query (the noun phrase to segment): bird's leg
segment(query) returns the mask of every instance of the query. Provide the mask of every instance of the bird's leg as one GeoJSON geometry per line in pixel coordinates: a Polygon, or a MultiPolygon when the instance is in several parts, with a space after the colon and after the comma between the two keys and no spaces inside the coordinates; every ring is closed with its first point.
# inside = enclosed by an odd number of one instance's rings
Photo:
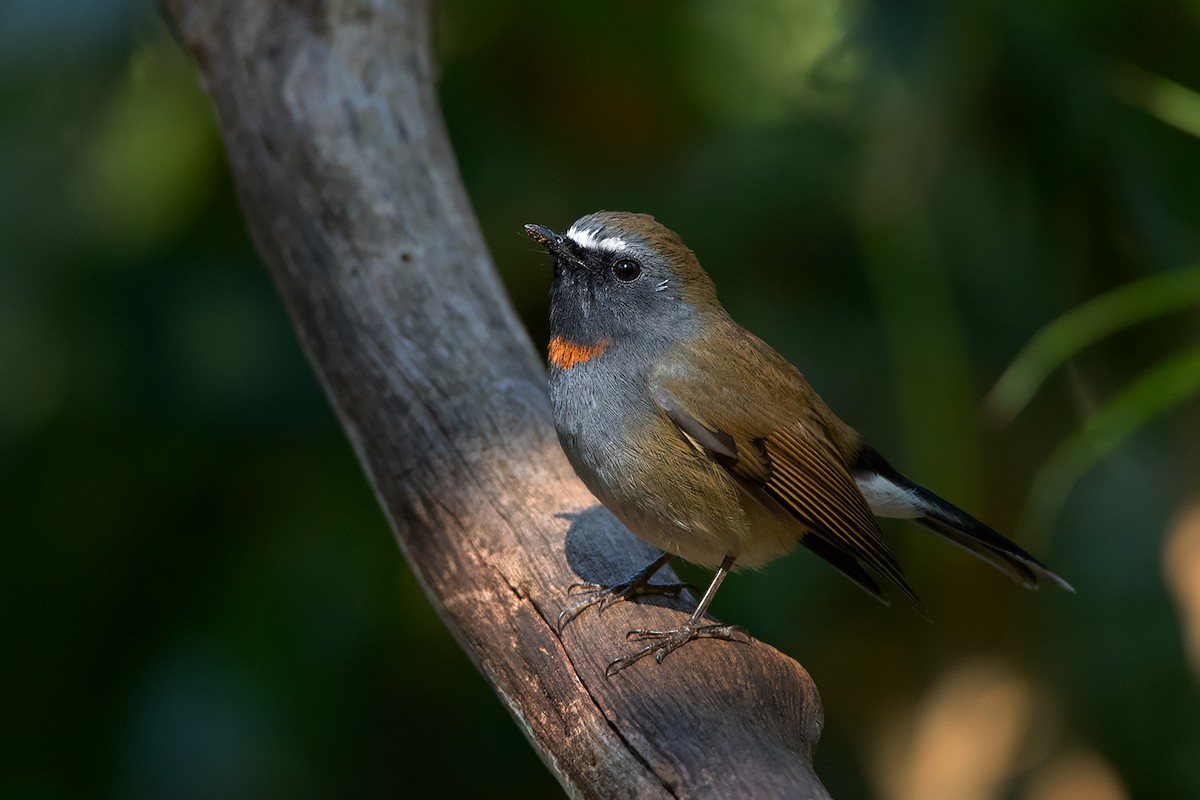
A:
{"type": "Polygon", "coordinates": [[[573,584],[568,590],[568,595],[577,594],[585,595],[581,601],[563,609],[558,618],[558,628],[561,633],[567,624],[592,605],[598,605],[599,614],[615,603],[641,596],[658,595],[668,595],[676,597],[685,589],[696,589],[691,584],[685,583],[661,584],[650,584],[649,580],[655,573],[668,563],[672,556],[668,553],[664,553],[651,563],[634,575],[619,583],[609,586],[585,582],[573,584]]]}
{"type": "Polygon", "coordinates": [[[694,612],[685,624],[678,629],[662,631],[637,629],[629,631],[626,637],[648,642],[645,646],[612,661],[606,669],[606,675],[610,676],[635,663],[643,657],[653,654],[656,662],[660,663],[670,653],[693,639],[702,638],[712,638],[749,643],[749,633],[741,626],[717,624],[703,626],[701,622],[718,588],[733,565],[734,556],[726,556],[694,612]]]}

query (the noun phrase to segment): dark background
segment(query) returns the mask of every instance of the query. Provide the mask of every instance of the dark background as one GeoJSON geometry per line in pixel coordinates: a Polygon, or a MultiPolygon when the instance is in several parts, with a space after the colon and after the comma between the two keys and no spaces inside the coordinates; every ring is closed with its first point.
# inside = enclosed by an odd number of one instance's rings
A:
{"type": "MultiPolygon", "coordinates": [[[[681,233],[711,272],[731,313],[800,366],[834,408],[907,472],[1009,533],[1073,582],[1079,593],[1031,592],[912,526],[888,523],[885,530],[934,619],[881,606],[804,553],[726,582],[713,610],[804,662],[821,688],[827,719],[816,768],[835,796],[930,797],[930,773],[956,769],[985,796],[1064,799],[1063,787],[1090,787],[1090,798],[1200,796],[1200,704],[1182,622],[1198,609],[1175,603],[1164,577],[1164,542],[1197,533],[1179,520],[1197,495],[1197,303],[1156,294],[1161,309],[1072,354],[1009,422],[984,403],[989,389],[1038,330],[1105,291],[1127,291],[1200,264],[1200,6],[1194,0],[1078,2],[856,2],[468,3],[441,3],[438,28],[445,111],[467,184],[499,268],[535,342],[544,343],[548,265],[519,227],[529,221],[559,229],[596,208],[648,211],[681,233]]],[[[0,623],[0,798],[149,798],[453,796],[554,797],[561,793],[497,700],[436,618],[400,555],[244,232],[209,103],[151,7],[129,0],[8,0],[0,19],[0,623]]]]}

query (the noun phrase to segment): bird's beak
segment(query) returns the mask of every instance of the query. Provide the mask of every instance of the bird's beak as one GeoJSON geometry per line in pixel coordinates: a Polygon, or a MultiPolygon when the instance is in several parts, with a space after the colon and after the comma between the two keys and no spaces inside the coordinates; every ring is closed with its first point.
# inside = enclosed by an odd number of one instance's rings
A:
{"type": "Polygon", "coordinates": [[[561,236],[547,228],[533,224],[525,224],[524,229],[525,233],[547,249],[552,254],[558,255],[561,250],[561,236]]]}
{"type": "Polygon", "coordinates": [[[533,224],[527,224],[523,227],[526,234],[545,247],[552,257],[556,271],[568,264],[575,268],[587,269],[585,262],[568,248],[564,237],[547,228],[533,224]]]}

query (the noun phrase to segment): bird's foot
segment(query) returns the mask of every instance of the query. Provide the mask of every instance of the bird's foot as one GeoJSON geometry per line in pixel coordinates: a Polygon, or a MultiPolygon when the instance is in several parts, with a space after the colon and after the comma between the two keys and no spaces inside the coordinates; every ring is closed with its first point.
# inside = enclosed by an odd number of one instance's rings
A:
{"type": "Polygon", "coordinates": [[[608,586],[585,582],[575,583],[567,589],[568,596],[583,595],[582,600],[562,610],[558,618],[558,629],[561,634],[564,627],[591,606],[598,606],[598,613],[602,613],[611,606],[619,602],[645,596],[668,596],[678,598],[681,592],[687,589],[695,590],[694,585],[687,583],[653,584],[649,582],[649,575],[645,575],[644,571],[620,583],[608,586]]]}
{"type": "Polygon", "coordinates": [[[646,645],[611,662],[606,669],[606,676],[610,677],[647,656],[653,654],[656,663],[661,663],[666,656],[693,639],[711,638],[748,644],[752,638],[742,626],[717,624],[709,625],[699,625],[690,620],[679,629],[663,631],[636,629],[628,632],[627,638],[648,643],[646,645]]]}

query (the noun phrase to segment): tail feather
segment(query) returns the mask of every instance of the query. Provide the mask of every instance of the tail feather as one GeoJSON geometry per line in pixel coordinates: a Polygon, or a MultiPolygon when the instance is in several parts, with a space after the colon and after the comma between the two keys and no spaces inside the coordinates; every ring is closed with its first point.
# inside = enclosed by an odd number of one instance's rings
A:
{"type": "MultiPolygon", "coordinates": [[[[891,605],[891,601],[864,566],[852,555],[841,549],[815,531],[801,538],[801,544],[828,562],[855,583],[885,605],[891,605]]],[[[890,578],[921,616],[928,619],[930,615],[924,604],[902,575],[890,578]]]]}
{"type": "Polygon", "coordinates": [[[1027,588],[1037,589],[1040,576],[1068,591],[1075,592],[1070,583],[1052,571],[1038,559],[999,533],[926,490],[922,493],[931,501],[940,501],[944,508],[935,508],[916,521],[996,567],[1027,588]]]}
{"type": "Polygon", "coordinates": [[[921,517],[915,521],[957,545],[973,555],[988,563],[1028,589],[1038,589],[1038,576],[1029,565],[1006,554],[998,552],[941,520],[931,517],[921,517]]]}
{"type": "Polygon", "coordinates": [[[890,600],[877,583],[861,564],[851,556],[831,545],[821,537],[814,535],[807,535],[800,540],[802,544],[835,567],[851,580],[878,600],[885,605],[891,605],[890,600]]]}
{"type": "Polygon", "coordinates": [[[865,445],[852,469],[860,485],[865,482],[877,485],[880,478],[896,490],[887,495],[887,515],[908,517],[985,561],[1027,588],[1037,588],[1040,576],[1071,592],[1075,591],[1071,585],[1018,545],[956,506],[907,478],[896,470],[877,452],[865,445]]]}

